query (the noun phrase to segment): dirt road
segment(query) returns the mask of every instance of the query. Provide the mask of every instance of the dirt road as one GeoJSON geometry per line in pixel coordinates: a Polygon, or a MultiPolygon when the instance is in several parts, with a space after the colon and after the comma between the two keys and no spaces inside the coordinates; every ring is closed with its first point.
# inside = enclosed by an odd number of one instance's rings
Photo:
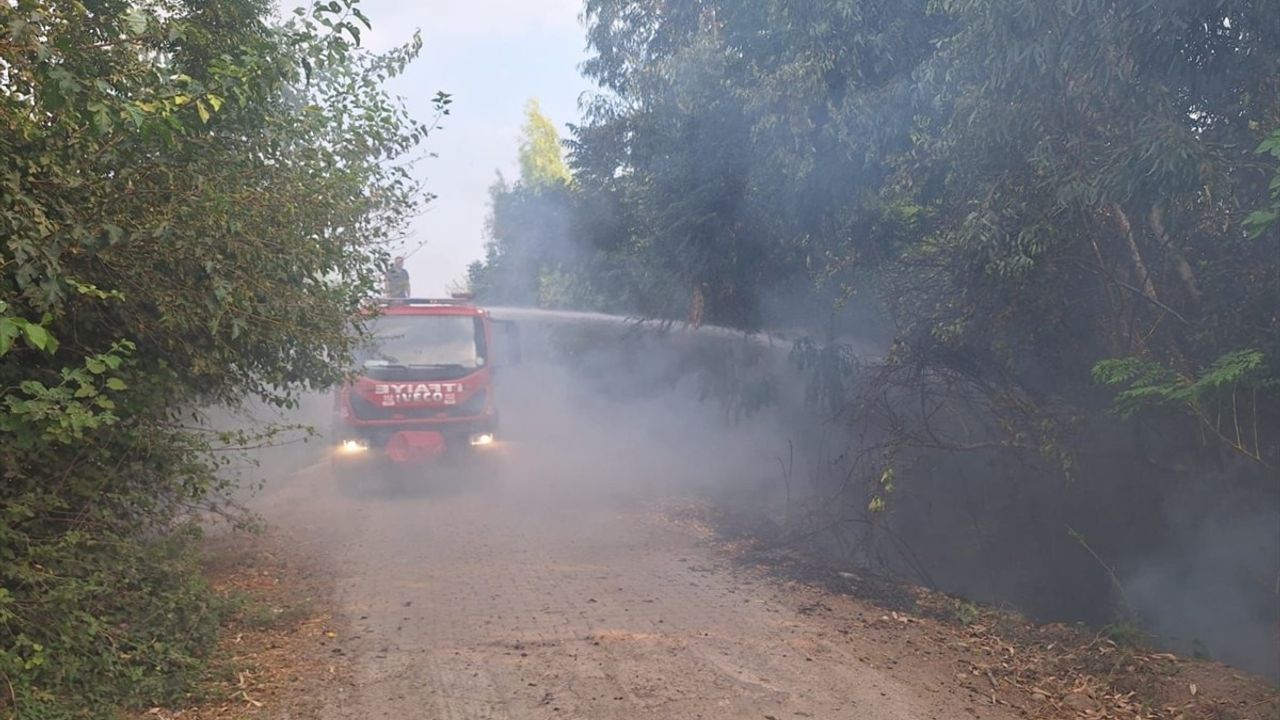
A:
{"type": "Polygon", "coordinates": [[[349,687],[334,688],[325,718],[586,718],[859,718],[866,720],[1005,716],[956,684],[949,668],[928,664],[928,647],[902,646],[859,629],[858,614],[866,611],[847,600],[791,588],[739,567],[711,548],[699,527],[658,511],[668,489],[660,486],[620,488],[557,472],[519,471],[509,455],[488,478],[454,477],[392,483],[380,478],[334,479],[323,466],[303,472],[273,487],[260,501],[260,510],[333,574],[345,635],[334,640],[356,669],[349,687]],[[926,659],[901,665],[899,656],[926,659]]]}

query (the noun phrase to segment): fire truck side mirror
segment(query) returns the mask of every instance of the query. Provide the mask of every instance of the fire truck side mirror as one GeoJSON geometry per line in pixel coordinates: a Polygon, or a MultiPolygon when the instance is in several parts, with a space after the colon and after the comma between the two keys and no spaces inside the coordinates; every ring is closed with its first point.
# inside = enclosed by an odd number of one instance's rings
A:
{"type": "Polygon", "coordinates": [[[495,333],[494,343],[496,346],[494,356],[496,367],[502,367],[518,365],[522,360],[522,356],[519,327],[514,321],[504,320],[492,320],[495,333]]]}

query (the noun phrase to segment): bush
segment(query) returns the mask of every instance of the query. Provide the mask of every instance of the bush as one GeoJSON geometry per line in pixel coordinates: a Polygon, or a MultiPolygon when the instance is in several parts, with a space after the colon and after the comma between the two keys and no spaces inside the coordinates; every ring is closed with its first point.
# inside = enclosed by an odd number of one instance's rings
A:
{"type": "Polygon", "coordinates": [[[199,574],[197,544],[202,514],[229,511],[231,480],[219,472],[251,437],[209,431],[198,408],[254,398],[288,408],[302,391],[336,381],[363,329],[349,320],[378,283],[388,258],[382,243],[397,237],[423,197],[401,160],[428,133],[380,89],[416,55],[419,41],[377,57],[357,48],[365,21],[355,0],[320,4],[281,23],[261,0],[172,3],[165,0],[25,0],[0,5],[0,56],[6,72],[0,95],[0,589],[0,711],[19,718],[110,717],[113,706],[171,701],[184,695],[212,646],[221,611],[199,574]]]}

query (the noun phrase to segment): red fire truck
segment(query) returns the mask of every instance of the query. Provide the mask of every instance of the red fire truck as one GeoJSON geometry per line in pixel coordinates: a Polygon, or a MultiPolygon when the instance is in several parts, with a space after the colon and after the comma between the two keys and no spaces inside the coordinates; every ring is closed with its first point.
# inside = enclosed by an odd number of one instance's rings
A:
{"type": "Polygon", "coordinates": [[[447,455],[461,456],[493,445],[499,424],[493,384],[495,365],[513,364],[519,360],[518,337],[514,323],[494,320],[485,309],[475,306],[466,295],[447,299],[406,298],[380,301],[378,316],[372,319],[372,342],[358,354],[355,377],[335,393],[332,439],[334,465],[346,466],[377,459],[399,464],[424,462],[447,455]]]}

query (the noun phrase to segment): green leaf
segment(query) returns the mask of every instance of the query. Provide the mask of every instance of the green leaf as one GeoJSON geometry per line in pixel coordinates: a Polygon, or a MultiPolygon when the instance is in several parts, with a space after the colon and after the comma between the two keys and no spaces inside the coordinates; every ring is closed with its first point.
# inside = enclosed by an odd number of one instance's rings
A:
{"type": "Polygon", "coordinates": [[[140,108],[133,104],[129,104],[124,106],[123,112],[125,117],[134,125],[135,129],[141,128],[145,121],[145,116],[140,108]]]}
{"type": "Polygon", "coordinates": [[[196,105],[198,114],[202,122],[207,124],[210,119],[211,114],[203,100],[197,100],[196,105]]]}
{"type": "Polygon", "coordinates": [[[1244,349],[1222,355],[1203,371],[1193,388],[1198,393],[1247,382],[1251,376],[1264,367],[1265,356],[1262,352],[1254,349],[1244,349]]]}
{"type": "Polygon", "coordinates": [[[113,223],[107,222],[103,224],[103,230],[106,232],[108,244],[114,245],[124,239],[124,230],[119,226],[113,223]]]}
{"type": "Polygon", "coordinates": [[[46,329],[39,325],[32,323],[25,323],[22,327],[27,343],[36,349],[45,350],[48,344],[50,336],[46,329]]]}
{"type": "Polygon", "coordinates": [[[142,34],[146,31],[148,20],[146,13],[139,7],[134,6],[125,16],[126,24],[126,28],[129,33],[136,36],[142,34]]]}
{"type": "Polygon", "coordinates": [[[11,348],[13,340],[21,333],[21,329],[13,318],[0,318],[0,356],[7,354],[11,348]]]}
{"type": "Polygon", "coordinates": [[[1267,138],[1257,147],[1256,152],[1259,154],[1270,154],[1280,159],[1280,130],[1276,130],[1272,135],[1267,138]]]}
{"type": "Polygon", "coordinates": [[[1280,211],[1270,210],[1260,210],[1254,212],[1247,216],[1243,222],[1246,229],[1251,237],[1257,238],[1280,219],[1280,211]]]}
{"type": "Polygon", "coordinates": [[[105,384],[107,388],[118,391],[127,389],[127,384],[119,378],[113,377],[107,379],[105,384]]]}
{"type": "Polygon", "coordinates": [[[114,126],[114,122],[111,116],[104,106],[93,113],[93,124],[100,134],[106,134],[110,132],[114,126]]]}

